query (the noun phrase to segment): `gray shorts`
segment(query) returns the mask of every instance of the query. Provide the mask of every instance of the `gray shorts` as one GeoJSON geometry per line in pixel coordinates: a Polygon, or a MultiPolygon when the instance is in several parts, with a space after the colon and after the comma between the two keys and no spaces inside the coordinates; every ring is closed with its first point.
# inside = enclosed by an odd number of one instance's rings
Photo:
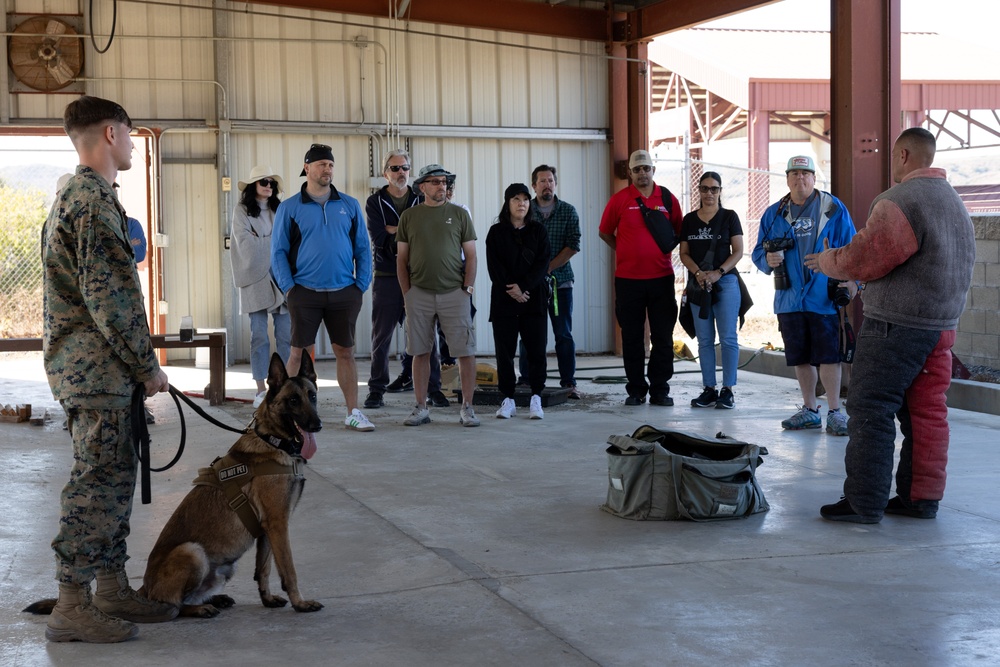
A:
{"type": "Polygon", "coordinates": [[[471,296],[460,288],[446,293],[435,293],[416,287],[412,287],[404,296],[406,316],[407,353],[413,356],[428,354],[432,351],[435,340],[435,331],[434,320],[436,316],[447,341],[450,354],[456,358],[475,356],[475,335],[472,317],[471,296]]]}

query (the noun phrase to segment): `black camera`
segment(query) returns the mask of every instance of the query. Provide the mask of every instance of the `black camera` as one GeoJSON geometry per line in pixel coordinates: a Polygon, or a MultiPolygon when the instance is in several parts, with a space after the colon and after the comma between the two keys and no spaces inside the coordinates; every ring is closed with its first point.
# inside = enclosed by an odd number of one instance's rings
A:
{"type": "Polygon", "coordinates": [[[839,308],[847,306],[851,300],[849,289],[840,285],[842,281],[832,278],[828,278],[827,289],[828,298],[839,308]]]}
{"type": "MultiPolygon", "coordinates": [[[[781,252],[789,250],[794,247],[794,237],[787,236],[778,239],[768,240],[763,240],[762,245],[764,250],[769,253],[774,252],[781,252]]],[[[789,289],[791,286],[786,266],[784,261],[773,269],[774,286],[775,290],[780,290],[789,289]]]]}

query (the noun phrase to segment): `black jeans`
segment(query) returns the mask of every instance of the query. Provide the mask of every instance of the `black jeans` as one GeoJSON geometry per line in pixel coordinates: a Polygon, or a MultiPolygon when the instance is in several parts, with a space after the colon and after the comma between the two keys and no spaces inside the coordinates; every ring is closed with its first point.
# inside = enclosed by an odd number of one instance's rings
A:
{"type": "Polygon", "coordinates": [[[669,382],[673,374],[673,329],[677,319],[678,308],[674,292],[674,275],[643,280],[615,278],[616,299],[615,306],[616,317],[621,329],[623,362],[627,380],[626,391],[630,396],[643,397],[647,394],[665,396],[669,394],[669,382]],[[644,336],[647,318],[649,323],[651,347],[647,370],[644,374],[645,356],[644,336]]]}
{"type": "Polygon", "coordinates": [[[518,335],[520,335],[527,353],[529,365],[529,382],[532,394],[540,394],[544,388],[546,377],[547,314],[545,312],[509,317],[497,317],[492,320],[495,343],[499,392],[506,398],[513,398],[515,393],[515,374],[513,361],[517,348],[518,335]]]}

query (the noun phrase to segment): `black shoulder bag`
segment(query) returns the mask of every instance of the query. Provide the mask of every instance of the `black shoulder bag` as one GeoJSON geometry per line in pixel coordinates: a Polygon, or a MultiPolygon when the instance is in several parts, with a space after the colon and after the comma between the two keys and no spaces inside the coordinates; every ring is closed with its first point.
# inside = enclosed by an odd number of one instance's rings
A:
{"type": "Polygon", "coordinates": [[[658,247],[665,254],[670,254],[679,242],[669,218],[672,211],[672,202],[669,190],[663,186],[659,186],[666,213],[646,206],[641,197],[635,198],[638,204],[646,225],[658,247]]]}

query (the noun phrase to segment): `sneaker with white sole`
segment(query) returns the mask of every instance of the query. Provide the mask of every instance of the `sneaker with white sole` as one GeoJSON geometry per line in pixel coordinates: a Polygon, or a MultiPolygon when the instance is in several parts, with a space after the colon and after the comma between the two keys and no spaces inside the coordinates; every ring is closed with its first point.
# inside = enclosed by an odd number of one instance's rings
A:
{"type": "Polygon", "coordinates": [[[496,417],[502,419],[509,419],[516,415],[516,405],[513,398],[504,398],[499,408],[496,412],[496,417]]]}
{"type": "Polygon", "coordinates": [[[840,409],[828,411],[826,423],[826,433],[837,436],[848,436],[848,417],[840,409]]]}
{"type": "Polygon", "coordinates": [[[460,423],[466,427],[476,427],[480,426],[480,421],[476,415],[472,406],[465,403],[461,409],[460,414],[460,423]]]}
{"type": "Polygon", "coordinates": [[[266,390],[262,390],[261,392],[257,393],[253,401],[253,408],[258,408],[263,401],[266,395],[266,390]]]}
{"type": "Polygon", "coordinates": [[[820,417],[818,408],[814,411],[803,404],[793,416],[781,422],[782,428],[789,430],[820,429],[822,425],[822,418],[820,417]]]}
{"type": "Polygon", "coordinates": [[[429,409],[424,406],[416,405],[409,416],[404,419],[404,425],[409,426],[417,426],[428,423],[431,421],[429,409]]]}
{"type": "Polygon", "coordinates": [[[544,419],[544,412],[542,408],[541,398],[539,394],[535,394],[530,397],[529,414],[530,419],[544,419]]]}
{"type": "Polygon", "coordinates": [[[375,427],[363,414],[359,409],[354,408],[351,413],[346,416],[344,424],[347,429],[364,432],[374,431],[375,427]]]}

